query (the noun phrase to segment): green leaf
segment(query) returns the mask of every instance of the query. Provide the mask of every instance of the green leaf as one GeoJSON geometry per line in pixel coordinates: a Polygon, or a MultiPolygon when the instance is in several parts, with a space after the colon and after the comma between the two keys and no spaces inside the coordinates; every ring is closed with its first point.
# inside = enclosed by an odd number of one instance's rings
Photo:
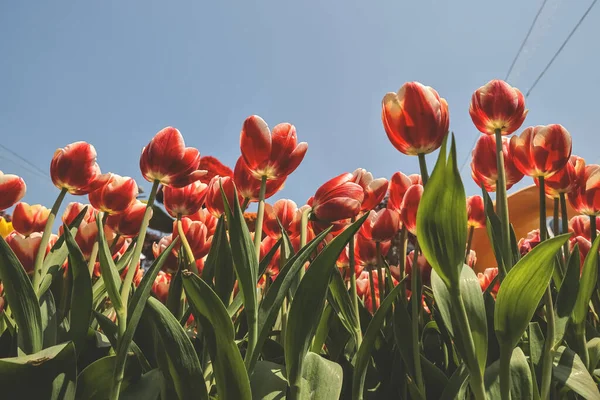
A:
{"type": "Polygon", "coordinates": [[[588,400],[596,400],[600,399],[600,393],[594,380],[577,354],[564,346],[560,346],[557,351],[553,351],[553,375],[556,380],[584,398],[588,400]]]}
{"type": "Polygon", "coordinates": [[[574,308],[572,314],[572,321],[574,325],[579,325],[584,322],[588,315],[589,304],[593,293],[596,287],[598,272],[598,248],[600,244],[600,236],[598,236],[594,242],[584,261],[583,268],[581,275],[579,288],[574,308]]]}
{"type": "Polygon", "coordinates": [[[213,238],[211,247],[207,257],[201,277],[212,286],[214,276],[214,285],[215,291],[224,304],[229,304],[231,294],[233,290],[235,279],[235,274],[231,248],[227,236],[224,217],[223,214],[219,219],[213,238]]]}
{"type": "Polygon", "coordinates": [[[560,287],[556,303],[555,334],[555,345],[559,343],[563,340],[568,323],[575,305],[579,288],[580,262],[580,256],[577,244],[569,259],[565,276],[560,287]]]}
{"type": "Polygon", "coordinates": [[[53,346],[57,344],[58,326],[58,320],[55,302],[51,291],[46,291],[40,298],[40,307],[42,324],[43,334],[43,347],[45,348],[53,346]]]}
{"type": "Polygon", "coordinates": [[[412,348],[412,330],[407,327],[411,327],[412,321],[404,302],[399,302],[394,309],[393,320],[393,327],[395,343],[403,360],[408,373],[411,377],[415,378],[414,363],[414,358],[412,348]]]}
{"type": "Polygon", "coordinates": [[[568,239],[571,234],[564,234],[544,241],[534,248],[513,267],[507,275],[501,285],[497,296],[494,323],[496,334],[501,345],[514,348],[525,331],[550,281],[554,267],[554,256],[568,239]]]}
{"type": "Polygon", "coordinates": [[[268,361],[260,361],[257,362],[250,379],[252,394],[252,399],[271,400],[281,400],[285,398],[287,383],[284,373],[284,366],[268,361]]]}
{"type": "Polygon", "coordinates": [[[368,365],[375,341],[380,334],[380,331],[386,316],[396,298],[401,292],[403,286],[399,284],[391,291],[381,304],[367,328],[361,344],[354,358],[354,368],[352,384],[352,399],[363,399],[364,383],[368,365]]]}
{"type": "Polygon", "coordinates": [[[366,214],[347,228],[330,242],[316,257],[301,281],[291,304],[288,319],[285,341],[285,356],[287,375],[291,390],[298,394],[301,390],[301,379],[304,360],[310,346],[310,342],[315,332],[325,304],[329,280],[337,259],[348,242],[358,230],[369,214],[366,214]]]}
{"type": "Polygon", "coordinates": [[[212,359],[219,397],[235,399],[251,399],[251,392],[249,379],[240,353],[235,341],[235,335],[234,328],[225,307],[216,294],[207,283],[194,274],[187,272],[183,272],[183,284],[189,303],[197,312],[210,322],[210,324],[204,324],[203,328],[211,331],[216,345],[216,359],[212,359]]]}
{"type": "MultiPolygon", "coordinates": [[[[510,388],[511,398],[520,400],[533,399],[533,384],[531,372],[525,355],[521,349],[518,347],[513,350],[510,362],[511,387],[510,388]]],[[[501,399],[499,378],[500,366],[499,359],[488,367],[485,372],[484,382],[488,399],[501,399]]]]}
{"type": "Polygon", "coordinates": [[[351,298],[341,275],[339,271],[335,271],[332,275],[329,285],[329,291],[330,295],[328,299],[344,326],[354,338],[356,342],[358,338],[357,335],[358,322],[354,312],[351,298]]]}
{"type": "Polygon", "coordinates": [[[542,360],[545,339],[538,322],[531,322],[528,328],[529,350],[529,361],[532,374],[532,379],[534,387],[534,398],[540,399],[539,391],[538,378],[541,378],[541,358],[542,360]]]}
{"type": "Polygon", "coordinates": [[[179,265],[177,272],[173,274],[169,285],[166,306],[176,318],[181,319],[184,310],[181,309],[183,304],[182,303],[183,286],[182,283],[181,270],[183,259],[183,253],[180,253],[181,256],[178,261],[179,265]]]}
{"type": "Polygon", "coordinates": [[[313,252],[326,236],[329,232],[329,228],[316,237],[299,251],[296,255],[289,259],[285,265],[280,271],[277,277],[268,290],[260,305],[258,313],[258,336],[256,344],[253,354],[247,356],[249,363],[249,370],[251,371],[258,358],[261,349],[270,332],[272,327],[276,320],[283,301],[291,286],[294,282],[298,273],[313,252]]]}
{"type": "Polygon", "coordinates": [[[97,218],[99,249],[98,254],[101,273],[106,291],[111,301],[113,306],[118,313],[123,307],[119,291],[121,284],[121,279],[113,259],[108,245],[106,239],[102,222],[102,218],[97,218]]]}
{"type": "Polygon", "coordinates": [[[2,398],[11,399],[75,399],[76,363],[75,349],[72,341],[45,349],[37,353],[20,357],[0,359],[0,383],[2,398]]]}
{"type": "Polygon", "coordinates": [[[160,395],[161,386],[163,378],[159,369],[154,369],[142,375],[139,380],[129,385],[125,390],[121,391],[119,398],[121,400],[157,400],[160,395]]]}
{"type": "Polygon", "coordinates": [[[465,364],[461,364],[453,374],[449,380],[442,393],[439,400],[449,400],[464,399],[460,395],[461,391],[466,387],[469,375],[468,369],[467,369],[465,364]]]}
{"type": "Polygon", "coordinates": [[[69,267],[72,273],[72,288],[70,312],[70,338],[75,344],[78,353],[81,352],[88,331],[92,310],[92,285],[87,263],[78,245],[66,225],[63,226],[66,243],[69,251],[69,267]]]}
{"type": "MultiPolygon", "coordinates": [[[[67,258],[69,251],[65,242],[65,236],[64,233],[58,239],[44,259],[43,265],[46,270],[50,269],[53,265],[61,268],[67,258]]],[[[86,205],[69,226],[70,235],[75,235],[81,222],[87,213],[88,207],[86,205]]],[[[41,290],[40,293],[44,293],[41,290]]]]}
{"type": "Polygon", "coordinates": [[[124,254],[120,257],[118,259],[115,263],[116,268],[119,273],[121,273],[129,263],[133,255],[137,241],[138,237],[136,237],[132,239],[132,240],[124,254]]]}
{"type": "MultiPolygon", "coordinates": [[[[188,336],[177,320],[161,302],[154,298],[149,297],[144,310],[144,318],[148,318],[154,329],[158,341],[157,350],[168,362],[168,366],[160,365],[161,370],[169,375],[179,398],[184,399],[193,398],[208,399],[208,395],[201,366],[194,348],[188,336]]],[[[229,398],[220,391],[219,396],[229,398]]]]}
{"type": "MultiPolygon", "coordinates": [[[[460,279],[460,291],[465,307],[471,331],[480,370],[484,372],[487,359],[488,341],[486,312],[485,305],[478,278],[474,271],[470,267],[465,264],[463,267],[460,279]]],[[[454,327],[456,325],[452,311],[451,294],[439,275],[432,270],[431,281],[434,295],[443,320],[445,325],[455,341],[457,347],[462,356],[466,359],[466,344],[454,327]]]]}
{"type": "Polygon", "coordinates": [[[4,291],[12,312],[12,316],[18,327],[18,344],[24,353],[28,354],[37,353],[42,349],[43,341],[43,334],[40,308],[37,297],[30,280],[20,262],[12,250],[3,238],[0,237],[0,279],[3,283],[4,291]]]}
{"type": "Polygon", "coordinates": [[[302,376],[302,392],[301,400],[320,400],[339,399],[341,394],[343,378],[343,371],[341,366],[334,362],[325,359],[317,354],[312,352],[308,352],[305,358],[302,376]]]}
{"type": "Polygon", "coordinates": [[[586,346],[588,351],[589,357],[589,364],[590,362],[589,369],[591,370],[595,369],[597,365],[600,360],[600,337],[595,337],[587,342],[586,346]]]}
{"type": "Polygon", "coordinates": [[[503,265],[502,242],[503,239],[501,222],[497,214],[495,213],[493,203],[489,195],[483,186],[482,189],[482,195],[484,202],[484,206],[486,217],[486,229],[489,240],[492,245],[497,264],[499,266],[503,265]]]}
{"type": "MultiPolygon", "coordinates": [[[[79,400],[104,400],[110,398],[113,371],[115,367],[116,356],[111,355],[99,359],[90,364],[78,375],[77,382],[77,394],[76,398],[79,400]]],[[[127,359],[125,373],[121,388],[121,392],[127,388],[134,380],[140,377],[141,371],[139,364],[133,355],[129,355],[127,359]]]]}
{"type": "Polygon", "coordinates": [[[456,163],[456,148],[453,136],[448,162],[446,163],[446,137],[439,154],[435,168],[426,186],[419,205],[417,216],[417,230],[419,234],[419,244],[426,258],[432,267],[448,287],[458,287],[464,258],[464,250],[467,240],[467,220],[465,192],[456,163]]]}
{"type": "Polygon", "coordinates": [[[424,356],[421,353],[421,363],[424,377],[424,381],[427,389],[426,397],[430,399],[439,399],[443,392],[444,388],[448,385],[449,381],[445,374],[437,367],[424,356]]]}

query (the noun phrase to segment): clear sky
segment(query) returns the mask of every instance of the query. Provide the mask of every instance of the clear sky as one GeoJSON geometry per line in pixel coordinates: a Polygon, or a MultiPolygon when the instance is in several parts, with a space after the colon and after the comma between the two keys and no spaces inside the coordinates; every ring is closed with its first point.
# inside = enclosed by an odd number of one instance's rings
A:
{"type": "MultiPolygon", "coordinates": [[[[289,197],[301,204],[324,182],[337,174],[360,167],[389,178],[395,171],[418,172],[417,158],[401,155],[388,141],[380,120],[381,100],[386,91],[396,91],[406,81],[416,80],[435,88],[450,104],[450,127],[457,137],[460,162],[468,155],[477,133],[470,120],[468,106],[472,92],[491,79],[503,78],[542,0],[370,1],[347,0],[267,1],[58,1],[47,2],[5,1],[0,4],[0,142],[47,172],[54,149],[82,139],[95,145],[102,170],[135,177],[147,192],[149,185],[138,172],[140,150],[158,130],[169,125],[179,128],[187,143],[233,167],[239,155],[239,131],[246,116],[258,113],[272,126],[283,121],[296,125],[299,139],[310,145],[305,159],[276,198],[289,197]]],[[[600,9],[593,10],[526,102],[529,115],[524,125],[562,123],[574,137],[574,152],[592,163],[600,162],[598,121],[600,9]]],[[[549,0],[527,45],[508,82],[526,92],[592,0],[549,0]]],[[[29,186],[25,201],[50,206],[59,191],[40,175],[0,147],[0,170],[22,175],[29,186]]],[[[462,171],[468,195],[478,193],[467,165],[462,171]]],[[[427,157],[431,171],[436,156],[427,157]]],[[[518,187],[532,183],[528,177],[518,187]]]]}

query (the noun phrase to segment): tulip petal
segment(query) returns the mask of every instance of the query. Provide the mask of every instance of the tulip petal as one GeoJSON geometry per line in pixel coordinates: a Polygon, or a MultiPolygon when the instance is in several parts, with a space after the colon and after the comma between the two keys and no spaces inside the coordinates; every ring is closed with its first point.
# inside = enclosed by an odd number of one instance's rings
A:
{"type": "Polygon", "coordinates": [[[240,137],[240,149],[245,161],[251,169],[258,166],[269,159],[272,149],[271,134],[265,121],[260,117],[256,115],[252,115],[245,120],[243,126],[240,137]]]}

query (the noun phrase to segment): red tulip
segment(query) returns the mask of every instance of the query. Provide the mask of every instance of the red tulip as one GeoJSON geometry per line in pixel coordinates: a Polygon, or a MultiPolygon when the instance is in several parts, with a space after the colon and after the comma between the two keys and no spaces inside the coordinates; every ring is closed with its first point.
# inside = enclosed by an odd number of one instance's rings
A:
{"type": "MultiPolygon", "coordinates": [[[[361,267],[362,269],[372,267],[377,267],[380,262],[377,258],[376,246],[376,242],[360,234],[355,236],[355,253],[356,265],[361,267]]],[[[390,241],[380,243],[381,256],[385,257],[390,249],[391,243],[390,241]]]]}
{"type": "MultiPolygon", "coordinates": [[[[83,254],[85,259],[89,260],[95,243],[97,242],[98,231],[96,219],[98,211],[89,206],[88,210],[86,214],[79,225],[77,232],[75,236],[75,240],[83,254]]],[[[63,222],[68,225],[72,223],[74,219],[85,206],[79,203],[70,203],[63,215],[63,222]]],[[[119,251],[125,242],[125,238],[120,238],[115,246],[111,246],[116,238],[116,234],[114,230],[110,228],[107,223],[104,227],[104,232],[109,248],[113,248],[115,253],[119,251]]],[[[59,233],[62,234],[63,230],[63,226],[59,226],[59,233]]]]}
{"type": "MultiPolygon", "coordinates": [[[[417,263],[419,270],[421,274],[421,280],[423,284],[427,286],[431,286],[431,274],[432,268],[422,253],[419,253],[417,259],[417,263]]],[[[414,260],[414,249],[406,256],[405,269],[405,273],[407,277],[408,282],[410,282],[414,260]]]]}
{"type": "Polygon", "coordinates": [[[353,182],[358,184],[363,188],[364,194],[364,199],[361,205],[361,211],[365,212],[373,209],[381,203],[388,189],[388,183],[387,179],[383,178],[374,179],[372,174],[364,169],[359,168],[353,172],[353,182]]]}
{"type": "Polygon", "coordinates": [[[217,158],[210,156],[204,156],[200,158],[199,170],[207,170],[207,173],[200,178],[201,182],[208,184],[213,177],[218,176],[226,176],[233,177],[233,171],[228,167],[221,163],[217,158]]]}
{"type": "MultiPolygon", "coordinates": [[[[218,217],[225,212],[225,209],[221,193],[221,185],[230,207],[233,211],[234,203],[234,195],[236,188],[233,179],[229,177],[221,177],[217,176],[212,179],[208,185],[205,203],[207,209],[213,216],[218,217]]],[[[242,199],[238,191],[238,200],[241,204],[242,199]]]]}
{"type": "MultiPolygon", "coordinates": [[[[234,181],[241,197],[253,202],[258,202],[260,193],[261,180],[252,175],[252,172],[247,167],[242,157],[240,157],[237,162],[234,171],[234,181]]],[[[281,178],[267,181],[266,186],[265,199],[270,198],[284,187],[287,176],[281,178]]]]}
{"type": "Polygon", "coordinates": [[[419,205],[424,189],[422,185],[412,185],[407,191],[404,197],[400,210],[400,215],[403,226],[414,235],[417,235],[417,227],[416,223],[417,219],[417,213],[419,205]]]}
{"type": "Polygon", "coordinates": [[[408,155],[427,154],[439,148],[448,131],[449,119],[448,104],[433,88],[425,86],[417,82],[408,82],[403,85],[397,93],[387,93],[384,97],[382,103],[382,120],[384,128],[391,143],[401,152],[408,155]]]}
{"type": "Polygon", "coordinates": [[[354,177],[349,172],[338,176],[330,180],[321,186],[316,192],[311,204],[313,213],[316,218],[321,221],[328,222],[338,221],[355,217],[361,211],[361,204],[364,198],[364,193],[361,186],[352,182],[354,177]]]}
{"type": "Polygon", "coordinates": [[[169,214],[174,217],[191,215],[197,212],[201,208],[205,201],[208,185],[199,181],[195,181],[188,185],[181,188],[174,188],[167,186],[164,187],[164,205],[169,214]]]}
{"type": "Polygon", "coordinates": [[[528,253],[535,247],[540,243],[540,234],[539,229],[536,229],[530,232],[529,232],[526,238],[521,238],[518,243],[519,251],[522,256],[526,255],[528,253]]]}
{"type": "MultiPolygon", "coordinates": [[[[28,274],[32,274],[33,273],[35,258],[40,246],[42,237],[42,233],[38,232],[34,232],[26,237],[14,231],[5,238],[6,242],[13,251],[28,274]]],[[[52,235],[52,237],[46,248],[46,255],[48,253],[58,238],[56,235],[52,235]]]]}
{"type": "Polygon", "coordinates": [[[0,211],[11,207],[23,198],[26,192],[26,184],[22,178],[11,174],[5,174],[0,170],[0,211]]]}
{"type": "MultiPolygon", "coordinates": [[[[482,292],[486,291],[491,283],[495,279],[498,274],[498,268],[486,268],[483,273],[477,273],[482,292]]],[[[490,294],[494,297],[497,295],[500,285],[500,281],[496,280],[494,287],[490,290],[490,294]]]]}
{"type": "Polygon", "coordinates": [[[474,124],[480,132],[494,136],[496,128],[500,130],[502,135],[509,135],[518,129],[523,123],[528,112],[525,108],[525,103],[523,94],[516,88],[512,87],[502,80],[493,80],[475,91],[472,96],[469,111],[474,124]]]}
{"type": "Polygon", "coordinates": [[[588,254],[591,249],[592,244],[590,238],[581,236],[577,236],[569,240],[571,241],[569,242],[570,246],[570,251],[574,250],[575,245],[578,245],[579,252],[580,258],[580,273],[582,272],[583,266],[586,258],[588,254]]]}
{"type": "Polygon", "coordinates": [[[404,175],[402,172],[397,172],[392,175],[391,181],[389,187],[389,196],[388,200],[387,207],[397,211],[399,211],[406,192],[410,186],[415,185],[423,185],[422,181],[421,176],[417,174],[413,174],[409,176],[404,175]]]}
{"type": "Polygon", "coordinates": [[[274,239],[279,239],[282,235],[279,222],[290,238],[298,236],[300,234],[301,226],[301,212],[294,201],[285,199],[281,199],[272,204],[274,205],[265,204],[265,208],[263,230],[266,235],[274,239]]]}
{"type": "MultiPolygon", "coordinates": [[[[496,192],[496,183],[498,179],[498,173],[496,153],[496,141],[494,136],[488,135],[481,135],[478,140],[472,154],[471,170],[473,179],[480,187],[483,186],[487,192],[496,192]]],[[[509,189],[523,178],[523,174],[515,165],[509,150],[509,140],[503,136],[502,140],[503,144],[503,152],[506,175],[506,189],[509,189]]]]}
{"type": "MultiPolygon", "coordinates": [[[[208,232],[206,227],[201,221],[193,221],[186,217],[181,219],[183,232],[189,244],[195,259],[195,260],[199,260],[208,254],[213,239],[206,236],[208,232]]],[[[173,221],[173,240],[180,236],[177,227],[177,222],[173,221]]],[[[181,240],[174,248],[179,249],[181,245],[181,240]]]]}
{"type": "Polygon", "coordinates": [[[89,193],[88,197],[90,202],[97,210],[111,214],[118,214],[128,209],[131,205],[135,203],[138,193],[138,187],[134,179],[129,177],[122,177],[116,174],[109,173],[107,178],[104,184],[97,189],[89,193]]]}
{"type": "Polygon", "coordinates": [[[20,202],[16,206],[13,212],[12,219],[12,223],[15,230],[24,236],[28,236],[34,232],[43,232],[50,213],[50,210],[43,206],[38,204],[36,205],[30,205],[24,202],[20,202]]]}
{"type": "Polygon", "coordinates": [[[75,202],[70,202],[63,213],[62,218],[62,222],[67,225],[71,225],[79,214],[82,212],[85,207],[87,207],[86,212],[83,218],[85,221],[95,220],[95,215],[98,211],[90,205],[86,205],[81,203],[75,202]]]}
{"type": "Polygon", "coordinates": [[[568,193],[569,200],[574,209],[580,214],[589,215],[596,215],[600,214],[600,166],[595,164],[585,166],[583,176],[576,190],[568,193]]]}
{"type": "Polygon", "coordinates": [[[176,187],[183,187],[199,179],[208,172],[199,169],[200,159],[200,155],[198,150],[190,147],[186,148],[182,135],[177,129],[171,127],[167,127],[157,133],[147,146],[143,149],[140,161],[140,167],[144,178],[150,182],[157,180],[164,185],[176,187]]]}
{"type": "MultiPolygon", "coordinates": [[[[278,275],[280,267],[280,249],[278,249],[273,256],[270,262],[265,271],[265,273],[274,279],[278,275]]],[[[261,241],[260,252],[260,259],[263,260],[266,255],[270,252],[277,242],[277,239],[267,236],[261,241]]]]}
{"type": "Polygon", "coordinates": [[[474,250],[470,250],[468,255],[467,256],[466,264],[472,268],[475,268],[476,263],[477,265],[477,260],[476,253],[474,250]]]}
{"type": "Polygon", "coordinates": [[[159,271],[157,276],[152,286],[152,291],[159,301],[160,300],[163,304],[166,304],[168,296],[171,279],[171,275],[162,271],[159,271]]]}
{"type": "MultiPolygon", "coordinates": [[[[141,282],[142,278],[143,278],[144,272],[141,268],[139,262],[136,266],[134,277],[132,281],[135,287],[138,287],[141,282]]],[[[129,266],[126,266],[121,273],[121,279],[124,280],[127,274],[129,266]]]]}
{"type": "Polygon", "coordinates": [[[60,189],[65,189],[70,193],[76,195],[82,195],[87,194],[103,185],[107,176],[102,176],[100,169],[96,161],[97,154],[95,148],[87,142],[75,142],[61,149],[57,149],[51,162],[50,171],[51,177],[54,185],[60,189]]]}
{"type": "Polygon", "coordinates": [[[467,198],[467,205],[468,225],[469,227],[478,228],[485,227],[486,223],[486,218],[483,199],[481,196],[471,196],[467,198]]]}
{"type": "MultiPolygon", "coordinates": [[[[374,302],[378,308],[380,304],[379,286],[378,279],[378,274],[376,270],[371,271],[362,271],[357,277],[356,283],[357,287],[357,293],[359,297],[363,299],[365,307],[369,312],[373,313],[373,304],[374,302]],[[375,301],[373,301],[371,294],[370,285],[370,281],[369,274],[372,274],[374,287],[375,297],[375,301]]],[[[392,276],[393,285],[397,285],[398,281],[392,276]]]]}
{"type": "MultiPolygon", "coordinates": [[[[572,232],[572,237],[581,236],[590,239],[591,237],[591,230],[590,217],[587,215],[579,215],[570,219],[568,225],[569,232],[572,232]]],[[[600,228],[600,216],[596,216],[596,221],[597,233],[600,228]]]]}
{"type": "Polygon", "coordinates": [[[305,155],[308,145],[304,142],[297,144],[296,128],[288,123],[282,123],[275,126],[271,132],[263,119],[256,114],[247,118],[244,122],[240,136],[240,147],[243,159],[250,172],[255,178],[260,179],[264,176],[269,180],[283,179],[289,175],[299,166],[305,155]]]}
{"type": "Polygon", "coordinates": [[[534,177],[550,177],[563,168],[570,158],[572,146],[570,134],[565,128],[558,124],[530,127],[526,129],[518,136],[513,136],[510,141],[510,152],[516,166],[523,174],[534,177]]]}
{"type": "Polygon", "coordinates": [[[381,242],[391,240],[398,232],[401,226],[400,216],[398,212],[385,208],[383,208],[376,212],[372,210],[369,214],[369,216],[362,226],[359,232],[364,236],[377,242],[381,242]]]}
{"type": "Polygon", "coordinates": [[[187,217],[194,221],[202,221],[207,228],[207,236],[209,237],[214,236],[218,222],[218,219],[205,208],[202,208],[197,212],[187,217]]]}
{"type": "MultiPolygon", "coordinates": [[[[122,213],[109,215],[107,219],[106,224],[118,234],[124,237],[133,237],[138,235],[146,210],[146,204],[138,200],[122,213]]],[[[152,216],[152,209],[150,209],[150,219],[152,216]]]]}
{"type": "MultiPolygon", "coordinates": [[[[159,257],[173,241],[173,235],[171,234],[161,238],[159,242],[154,242],[152,246],[152,251],[155,258],[159,257]]],[[[177,273],[178,267],[177,250],[172,250],[165,261],[161,269],[168,273],[177,273]]]]}
{"type": "MultiPolygon", "coordinates": [[[[563,168],[553,175],[545,179],[545,192],[548,197],[553,198],[559,198],[561,193],[567,194],[576,191],[583,181],[585,174],[585,159],[574,155],[573,154],[563,168]]],[[[538,178],[534,178],[536,185],[540,185],[538,178]]]]}

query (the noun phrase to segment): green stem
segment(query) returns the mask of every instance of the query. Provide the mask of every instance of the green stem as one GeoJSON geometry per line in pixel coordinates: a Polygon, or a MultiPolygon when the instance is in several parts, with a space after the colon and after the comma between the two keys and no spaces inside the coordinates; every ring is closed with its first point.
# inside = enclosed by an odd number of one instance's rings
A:
{"type": "MultiPolygon", "coordinates": [[[[308,222],[309,215],[312,209],[308,208],[302,212],[301,217],[301,221],[300,244],[300,249],[304,247],[305,246],[307,242],[308,222]]],[[[300,278],[301,280],[304,276],[305,272],[305,268],[303,266],[300,270],[300,278]]]]}
{"type": "Polygon", "coordinates": [[[385,298],[385,288],[383,260],[381,252],[381,246],[380,242],[376,242],[376,252],[377,264],[378,282],[379,294],[381,300],[385,298]]]}
{"type": "Polygon", "coordinates": [[[241,208],[244,212],[246,210],[250,202],[250,199],[248,198],[244,198],[241,208]]]}
{"type": "Polygon", "coordinates": [[[55,202],[52,207],[45,226],[38,251],[36,254],[34,265],[34,271],[33,284],[34,290],[38,293],[41,281],[46,272],[43,267],[43,263],[47,246],[51,235],[54,222],[57,214],[67,192],[67,188],[62,188],[55,202]]]}
{"type": "Polygon", "coordinates": [[[512,355],[512,348],[508,348],[501,345],[500,350],[500,386],[501,400],[510,400],[511,397],[510,394],[511,378],[510,373],[510,363],[512,355]]]}
{"type": "Polygon", "coordinates": [[[589,365],[589,353],[587,347],[587,342],[585,332],[585,322],[574,327],[575,335],[577,339],[579,349],[578,353],[582,361],[590,373],[593,373],[594,366],[589,365]]]}
{"type": "MultiPolygon", "coordinates": [[[[352,236],[348,244],[349,248],[349,262],[350,284],[350,293],[352,304],[353,312],[354,312],[357,323],[355,327],[355,331],[357,343],[357,349],[359,348],[362,342],[362,334],[359,309],[357,289],[356,282],[355,259],[355,243],[354,236],[352,236]]],[[[354,223],[354,218],[352,220],[354,223]]]]}
{"type": "Polygon", "coordinates": [[[406,257],[407,247],[407,229],[403,226],[400,232],[400,245],[399,268],[399,275],[403,288],[401,291],[402,295],[401,298],[404,303],[406,300],[406,294],[405,283],[403,279],[405,275],[406,257]]]}
{"type": "MultiPolygon", "coordinates": [[[[111,255],[112,255],[116,247],[121,236],[121,235],[117,233],[114,238],[110,246],[110,251],[111,255]]],[[[104,223],[103,221],[103,225],[104,227],[104,223]]]]}
{"type": "Polygon", "coordinates": [[[474,227],[470,225],[469,229],[467,245],[465,256],[465,264],[468,264],[468,260],[471,248],[472,241],[474,233],[474,227]]]}
{"type": "MultiPolygon", "coordinates": [[[[561,216],[562,222],[562,232],[563,234],[568,232],[568,223],[569,219],[568,216],[566,198],[565,193],[560,193],[561,216]]],[[[563,247],[563,251],[565,263],[568,259],[570,253],[569,250],[569,243],[570,242],[566,241],[563,247]]]]}
{"type": "Polygon", "coordinates": [[[421,176],[423,182],[423,186],[425,186],[427,182],[429,177],[426,163],[425,154],[423,153],[419,153],[418,156],[420,170],[421,176]]]}
{"type": "Polygon", "coordinates": [[[262,176],[259,197],[257,216],[255,227],[255,231],[254,242],[256,258],[258,263],[260,263],[260,250],[262,239],[263,222],[264,216],[265,199],[267,178],[266,176],[262,176]]]}
{"type": "Polygon", "coordinates": [[[197,274],[198,272],[195,262],[195,257],[192,250],[188,240],[183,229],[181,218],[181,215],[178,215],[177,218],[177,224],[176,222],[179,237],[183,247],[185,254],[184,260],[185,260],[184,265],[193,272],[197,274]]]}
{"type": "Polygon", "coordinates": [[[377,305],[375,289],[374,280],[374,272],[375,272],[371,267],[368,272],[369,274],[369,280],[370,294],[372,306],[372,312],[374,315],[377,309],[377,305]]]}
{"type": "Polygon", "coordinates": [[[496,146],[497,168],[498,179],[496,188],[497,198],[497,213],[500,219],[502,228],[502,238],[504,267],[507,273],[512,268],[513,264],[512,250],[511,246],[510,227],[508,207],[507,202],[506,179],[506,172],[505,172],[501,130],[496,128],[495,133],[496,146]]]}
{"type": "Polygon", "coordinates": [[[554,198],[553,201],[553,229],[552,227],[554,236],[558,236],[559,226],[559,205],[560,201],[559,198],[554,198]]]}
{"type": "Polygon", "coordinates": [[[419,249],[418,242],[415,238],[414,257],[411,272],[411,319],[412,341],[412,347],[415,371],[415,379],[417,386],[422,393],[425,393],[425,389],[421,367],[420,352],[420,342],[419,327],[421,294],[420,285],[420,269],[418,265],[418,257],[419,249]]]}

